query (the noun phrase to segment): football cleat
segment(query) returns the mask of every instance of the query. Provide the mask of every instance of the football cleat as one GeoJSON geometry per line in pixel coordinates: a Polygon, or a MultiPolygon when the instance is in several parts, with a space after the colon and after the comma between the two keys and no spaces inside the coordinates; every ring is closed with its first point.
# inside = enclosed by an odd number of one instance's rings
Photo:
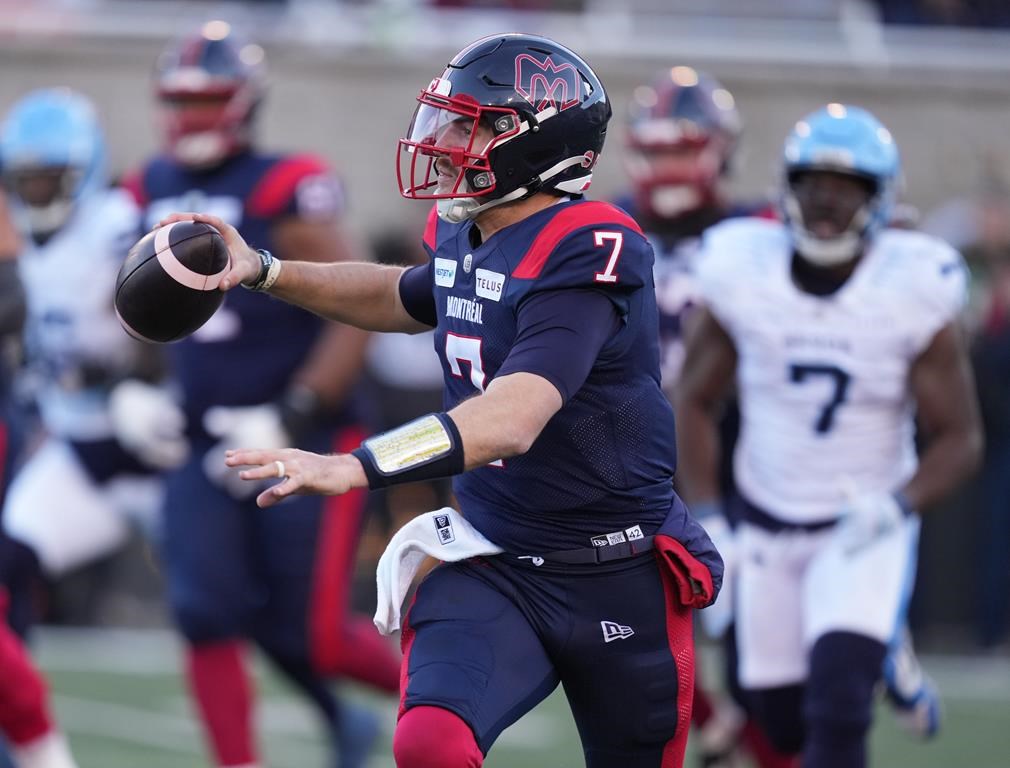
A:
{"type": "Polygon", "coordinates": [[[901,727],[916,738],[926,740],[933,738],[939,731],[942,719],[942,711],[938,690],[935,684],[922,668],[914,652],[909,634],[905,629],[897,646],[892,648],[884,663],[885,698],[891,706],[901,727]]]}

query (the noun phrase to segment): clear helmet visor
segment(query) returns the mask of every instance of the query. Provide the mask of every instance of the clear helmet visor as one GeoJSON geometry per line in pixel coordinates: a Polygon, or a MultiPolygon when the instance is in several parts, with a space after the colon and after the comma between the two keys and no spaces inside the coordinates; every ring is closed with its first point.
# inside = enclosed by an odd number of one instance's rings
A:
{"type": "Polygon", "coordinates": [[[486,107],[473,103],[465,98],[446,98],[424,91],[421,96],[406,138],[400,140],[397,169],[401,192],[405,197],[419,199],[471,198],[489,195],[496,188],[489,158],[491,150],[518,132],[518,117],[513,110],[486,107]]]}

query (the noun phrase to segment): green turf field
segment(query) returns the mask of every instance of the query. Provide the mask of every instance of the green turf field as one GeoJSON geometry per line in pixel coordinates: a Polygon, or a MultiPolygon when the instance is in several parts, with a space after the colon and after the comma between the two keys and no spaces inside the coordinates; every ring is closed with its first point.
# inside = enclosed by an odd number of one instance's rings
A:
{"type": "MultiPolygon", "coordinates": [[[[42,630],[36,641],[36,654],[49,675],[56,709],[82,768],[202,768],[208,764],[177,673],[177,646],[171,636],[162,632],[134,632],[42,630]]],[[[925,664],[942,687],[947,718],[941,738],[927,745],[913,743],[895,728],[887,708],[881,706],[872,744],[873,768],[1007,768],[1010,764],[1010,659],[927,658],[925,664]]],[[[563,698],[557,693],[501,737],[485,764],[488,768],[575,768],[583,766],[574,728],[563,698]]],[[[312,713],[261,667],[256,682],[263,695],[258,716],[269,768],[324,768],[327,754],[312,713]]],[[[394,718],[393,703],[352,690],[351,695],[380,712],[388,730],[372,762],[372,768],[391,768],[393,764],[389,748],[394,718]]]]}

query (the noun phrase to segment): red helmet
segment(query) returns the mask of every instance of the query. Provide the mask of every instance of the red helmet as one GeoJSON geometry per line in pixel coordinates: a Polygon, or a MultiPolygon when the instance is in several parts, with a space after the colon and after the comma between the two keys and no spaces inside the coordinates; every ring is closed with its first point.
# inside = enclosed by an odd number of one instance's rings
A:
{"type": "Polygon", "coordinates": [[[718,202],[718,182],[727,167],[741,130],[741,123],[732,95],[711,76],[684,66],[677,66],[659,75],[651,85],[642,85],[635,90],[629,113],[627,136],[626,169],[635,188],[637,205],[643,213],[661,219],[671,219],[718,202]]]}
{"type": "Polygon", "coordinates": [[[209,168],[217,165],[230,156],[249,146],[252,120],[264,89],[265,71],[263,50],[257,45],[237,40],[227,22],[213,21],[204,25],[198,33],[186,37],[169,46],[157,60],[155,76],[157,96],[162,106],[162,129],[167,151],[181,163],[194,168],[209,168]]]}

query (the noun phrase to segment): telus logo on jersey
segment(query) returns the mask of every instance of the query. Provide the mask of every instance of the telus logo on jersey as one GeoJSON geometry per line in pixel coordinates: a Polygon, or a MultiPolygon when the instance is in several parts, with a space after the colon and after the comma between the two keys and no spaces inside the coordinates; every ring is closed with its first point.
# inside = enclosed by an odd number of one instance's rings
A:
{"type": "Polygon", "coordinates": [[[526,52],[515,58],[515,90],[539,112],[551,105],[559,112],[576,105],[580,102],[580,76],[573,64],[566,62],[556,66],[549,55],[542,62],[526,52]]]}
{"type": "Polygon", "coordinates": [[[501,300],[505,278],[504,274],[484,269],[477,269],[475,273],[475,290],[477,297],[486,298],[497,302],[501,300]]]}
{"type": "Polygon", "coordinates": [[[436,286],[450,288],[454,286],[457,264],[454,260],[436,257],[434,261],[435,281],[436,286]]]}

